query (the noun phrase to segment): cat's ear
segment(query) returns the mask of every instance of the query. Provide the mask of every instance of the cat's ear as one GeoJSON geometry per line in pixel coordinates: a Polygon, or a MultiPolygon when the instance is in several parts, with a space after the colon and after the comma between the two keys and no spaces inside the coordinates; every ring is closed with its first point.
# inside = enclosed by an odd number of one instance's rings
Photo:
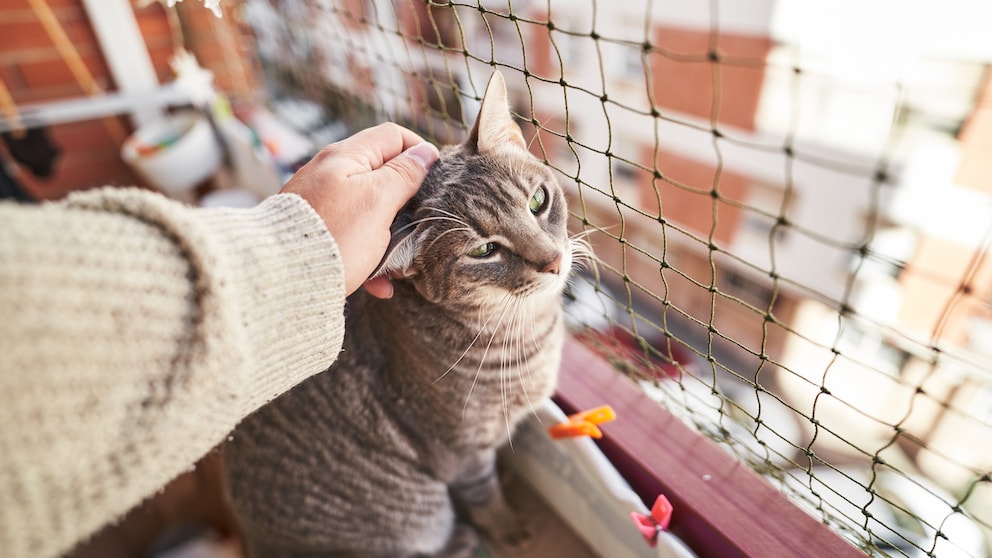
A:
{"type": "Polygon", "coordinates": [[[391,226],[391,235],[389,244],[383,257],[372,276],[372,277],[383,276],[406,278],[416,275],[413,265],[414,258],[418,250],[419,244],[417,237],[413,234],[417,228],[409,214],[401,211],[391,226]]]}
{"type": "Polygon", "coordinates": [[[485,92],[479,113],[466,144],[474,151],[479,153],[496,151],[507,146],[526,149],[526,143],[519,127],[514,121],[510,111],[504,78],[499,71],[495,71],[491,77],[485,92]]]}

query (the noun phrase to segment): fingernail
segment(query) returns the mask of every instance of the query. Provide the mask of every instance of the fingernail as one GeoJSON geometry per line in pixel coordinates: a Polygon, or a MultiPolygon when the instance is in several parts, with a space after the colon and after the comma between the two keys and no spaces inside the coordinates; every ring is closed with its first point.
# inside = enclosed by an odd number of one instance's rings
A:
{"type": "Polygon", "coordinates": [[[439,157],[439,153],[437,148],[429,142],[423,142],[407,150],[404,154],[414,159],[426,169],[430,167],[439,157]]]}

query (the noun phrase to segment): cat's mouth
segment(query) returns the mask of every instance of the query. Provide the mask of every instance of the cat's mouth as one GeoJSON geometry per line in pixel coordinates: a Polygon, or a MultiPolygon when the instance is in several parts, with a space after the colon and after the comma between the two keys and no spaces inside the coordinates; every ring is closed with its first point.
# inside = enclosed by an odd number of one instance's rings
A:
{"type": "Polygon", "coordinates": [[[570,241],[568,246],[562,253],[558,269],[555,273],[547,272],[535,273],[534,277],[521,288],[514,292],[515,296],[522,298],[535,296],[560,295],[567,283],[575,260],[574,250],[570,241]]]}

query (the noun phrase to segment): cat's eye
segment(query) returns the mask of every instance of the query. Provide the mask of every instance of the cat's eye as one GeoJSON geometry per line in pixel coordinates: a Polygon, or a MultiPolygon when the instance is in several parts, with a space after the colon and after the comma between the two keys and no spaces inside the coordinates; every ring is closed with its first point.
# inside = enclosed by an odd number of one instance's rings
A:
{"type": "Polygon", "coordinates": [[[490,255],[495,251],[497,246],[495,242],[488,242],[474,248],[468,252],[468,256],[475,258],[482,258],[486,257],[490,255]]]}
{"type": "Polygon", "coordinates": [[[545,187],[541,186],[533,195],[529,203],[529,208],[532,214],[537,215],[545,206],[547,202],[548,194],[545,187]]]}

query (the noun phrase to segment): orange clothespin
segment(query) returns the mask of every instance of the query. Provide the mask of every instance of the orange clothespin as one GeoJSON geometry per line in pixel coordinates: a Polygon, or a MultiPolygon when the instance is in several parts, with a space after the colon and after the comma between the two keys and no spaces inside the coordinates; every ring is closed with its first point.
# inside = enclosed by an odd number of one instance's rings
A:
{"type": "Polygon", "coordinates": [[[589,436],[596,439],[602,438],[603,434],[597,425],[616,419],[616,414],[612,407],[606,405],[597,408],[570,415],[566,421],[552,426],[548,429],[550,436],[554,439],[558,439],[583,436],[589,436]]]}

